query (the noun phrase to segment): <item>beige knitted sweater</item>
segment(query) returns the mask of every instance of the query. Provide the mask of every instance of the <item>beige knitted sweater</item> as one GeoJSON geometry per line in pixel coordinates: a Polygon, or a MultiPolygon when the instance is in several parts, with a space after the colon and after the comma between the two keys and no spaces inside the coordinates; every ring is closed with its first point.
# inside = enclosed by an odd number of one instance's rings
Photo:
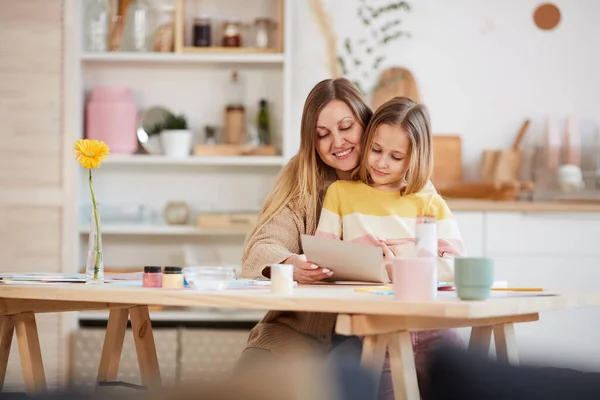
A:
{"type": "MultiPolygon", "coordinates": [[[[250,334],[247,346],[267,349],[280,356],[292,354],[310,355],[315,354],[322,354],[329,351],[331,347],[331,339],[337,314],[269,311],[266,315],[253,329],[250,334]]],[[[317,215],[308,215],[295,211],[288,205],[267,224],[260,229],[255,235],[246,241],[242,257],[243,275],[248,278],[257,278],[263,276],[263,271],[268,265],[280,263],[293,254],[302,254],[301,241],[301,234],[313,235],[316,229],[320,210],[317,210],[317,215]]],[[[324,197],[325,187],[320,195],[324,197]]]]}

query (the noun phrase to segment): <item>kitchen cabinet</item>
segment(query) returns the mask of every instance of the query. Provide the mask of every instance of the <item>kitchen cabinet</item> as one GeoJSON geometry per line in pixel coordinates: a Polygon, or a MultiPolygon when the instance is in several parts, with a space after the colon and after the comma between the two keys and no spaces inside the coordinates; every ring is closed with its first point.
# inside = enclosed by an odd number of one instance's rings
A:
{"type": "Polygon", "coordinates": [[[467,251],[467,255],[473,257],[479,257],[483,256],[484,250],[483,232],[484,228],[484,213],[479,211],[461,211],[453,213],[456,220],[467,251]]]}
{"type": "Polygon", "coordinates": [[[576,257],[583,256],[600,256],[600,249],[597,238],[600,227],[600,213],[522,212],[486,212],[485,217],[485,254],[492,256],[501,255],[536,256],[551,255],[576,257]]]}
{"type": "MultiPolygon", "coordinates": [[[[496,280],[507,281],[510,287],[542,287],[550,291],[597,291],[600,280],[600,248],[597,244],[597,236],[600,231],[600,213],[540,212],[483,212],[483,254],[494,259],[496,280]]],[[[600,330],[600,314],[596,308],[581,308],[541,314],[538,322],[523,324],[516,326],[517,340],[522,361],[595,370],[600,370],[600,349],[596,339],[600,330]]],[[[462,330],[463,337],[468,339],[468,333],[462,330]]]]}

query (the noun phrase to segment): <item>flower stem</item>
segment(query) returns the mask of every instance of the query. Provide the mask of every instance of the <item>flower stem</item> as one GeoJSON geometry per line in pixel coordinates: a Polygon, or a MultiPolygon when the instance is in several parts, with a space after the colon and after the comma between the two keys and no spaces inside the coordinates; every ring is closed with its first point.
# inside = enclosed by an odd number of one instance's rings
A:
{"type": "Polygon", "coordinates": [[[93,212],[95,221],[96,231],[96,242],[94,272],[94,279],[98,279],[99,268],[100,258],[100,228],[99,219],[96,201],[92,183],[92,171],[93,170],[89,169],[89,185],[91,193],[92,201],[93,212]]]}

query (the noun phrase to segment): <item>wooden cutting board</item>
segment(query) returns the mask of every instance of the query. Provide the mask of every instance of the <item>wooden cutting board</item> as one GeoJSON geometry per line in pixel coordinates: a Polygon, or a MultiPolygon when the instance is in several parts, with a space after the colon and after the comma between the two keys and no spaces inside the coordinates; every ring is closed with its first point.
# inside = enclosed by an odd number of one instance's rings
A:
{"type": "Polygon", "coordinates": [[[446,187],[454,185],[463,181],[462,159],[462,144],[461,137],[457,135],[433,135],[434,166],[431,180],[436,187],[446,187]]]}
{"type": "Polygon", "coordinates": [[[530,124],[530,120],[525,120],[520,129],[510,149],[502,150],[485,150],[482,155],[481,176],[483,182],[504,182],[519,181],[519,176],[521,165],[521,151],[520,146],[523,140],[525,134],[530,124]]]}
{"type": "Polygon", "coordinates": [[[394,97],[399,96],[405,96],[410,98],[415,101],[419,102],[419,96],[417,86],[413,74],[407,69],[399,67],[393,67],[382,72],[379,78],[378,82],[373,91],[371,101],[371,107],[374,111],[385,102],[394,97]]]}

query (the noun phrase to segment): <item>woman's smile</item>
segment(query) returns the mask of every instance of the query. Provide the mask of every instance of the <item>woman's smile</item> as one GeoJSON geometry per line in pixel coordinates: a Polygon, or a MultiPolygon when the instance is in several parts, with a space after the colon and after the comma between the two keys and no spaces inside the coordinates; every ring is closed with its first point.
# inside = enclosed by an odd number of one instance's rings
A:
{"type": "Polygon", "coordinates": [[[354,147],[352,147],[345,150],[343,150],[333,154],[337,159],[342,160],[348,158],[353,151],[354,151],[354,147]]]}

